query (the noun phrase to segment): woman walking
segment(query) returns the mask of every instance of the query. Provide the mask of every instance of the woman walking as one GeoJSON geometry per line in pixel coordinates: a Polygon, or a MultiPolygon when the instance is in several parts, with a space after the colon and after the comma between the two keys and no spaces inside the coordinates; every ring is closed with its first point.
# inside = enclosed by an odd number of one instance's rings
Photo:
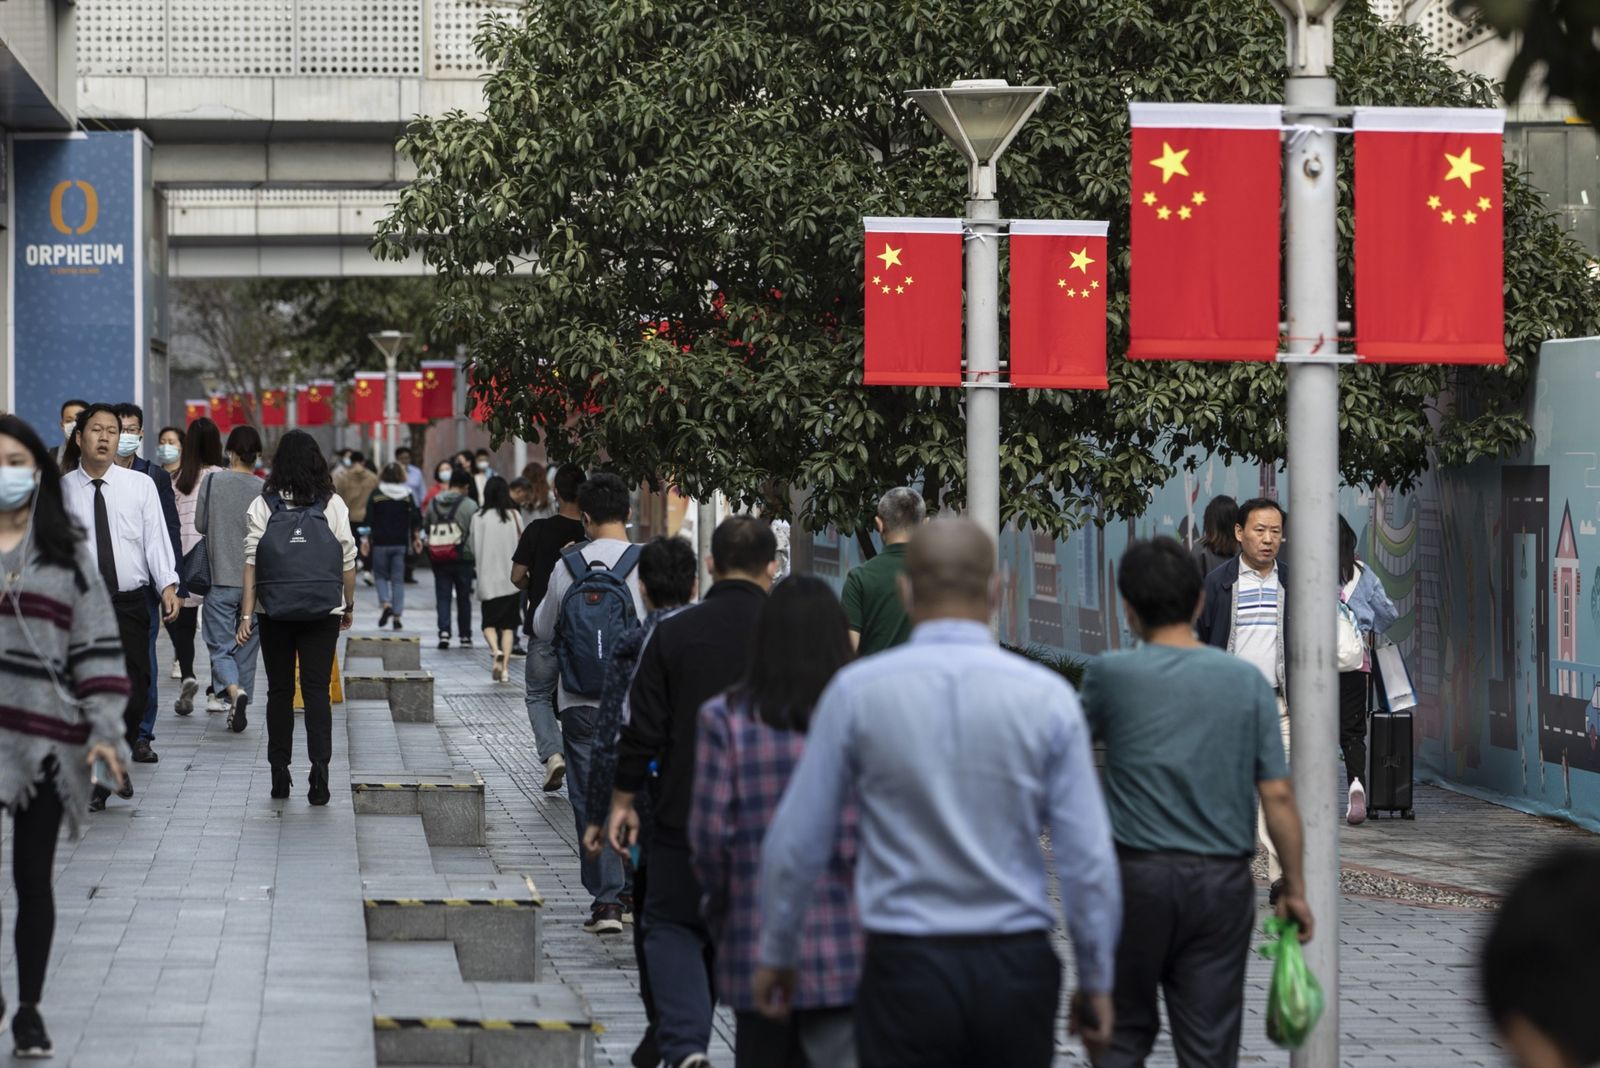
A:
{"type": "Polygon", "coordinates": [[[68,520],[53,457],[30,426],[14,416],[0,417],[0,582],[0,680],[13,713],[0,724],[0,804],[13,814],[13,877],[17,898],[15,945],[20,1005],[10,1025],[18,1058],[51,1057],[53,1046],[38,1009],[54,935],[53,861],[61,823],[75,839],[90,801],[92,764],[102,761],[114,783],[123,781],[123,714],[130,690],[112,605],[83,532],[68,520]]]}
{"type": "MultiPolygon", "coordinates": [[[[1349,824],[1358,825],[1366,820],[1366,798],[1361,779],[1366,773],[1367,750],[1366,737],[1371,654],[1367,652],[1359,669],[1339,672],[1340,692],[1340,744],[1348,780],[1346,820],[1349,824]]],[[[1339,520],[1340,598],[1354,617],[1364,649],[1369,649],[1372,635],[1386,631],[1398,618],[1398,611],[1377,576],[1357,559],[1358,538],[1350,524],[1341,516],[1339,520]]]]}
{"type": "Polygon", "coordinates": [[[492,677],[497,683],[509,679],[509,662],[517,630],[521,622],[520,592],[511,580],[512,560],[521,536],[521,521],[504,477],[494,476],[486,481],[484,488],[484,507],[474,517],[471,532],[474,563],[477,569],[477,595],[481,603],[481,622],[485,639],[493,656],[492,677]]]}
{"type": "Polygon", "coordinates": [[[204,603],[201,632],[210,656],[212,693],[207,712],[228,712],[227,726],[236,733],[245,730],[250,694],[254,692],[259,636],[253,631],[242,644],[237,637],[243,595],[244,547],[248,524],[247,511],[262,492],[262,480],[253,473],[263,445],[257,430],[245,424],[231,429],[226,445],[227,470],[212,473],[201,484],[195,511],[195,530],[206,538],[211,584],[204,603]]]}
{"type": "MultiPolygon", "coordinates": [[[[220,435],[215,423],[205,416],[192,421],[186,434],[173,487],[179,522],[181,551],[186,554],[204,538],[195,521],[199,494],[209,476],[223,470],[223,453],[220,435]]],[[[196,632],[202,597],[192,595],[184,601],[177,618],[165,626],[173,645],[182,680],[179,694],[173,710],[184,717],[192,713],[198,685],[194,669],[196,632]]]]}
{"type": "Polygon", "coordinates": [[[536,461],[525,464],[520,477],[528,483],[526,501],[520,506],[523,512],[524,526],[529,522],[549,517],[555,514],[558,505],[549,480],[548,470],[544,463],[536,461]]]}
{"type": "Polygon", "coordinates": [[[380,606],[379,628],[392,622],[393,630],[401,630],[405,591],[405,565],[408,553],[420,552],[421,515],[410,490],[405,469],[399,463],[390,463],[382,470],[377,491],[372,496],[367,507],[368,534],[361,550],[370,560],[380,606]]]}
{"type": "Polygon", "coordinates": [[[261,497],[250,503],[244,547],[243,600],[236,636],[241,646],[253,635],[253,614],[259,601],[262,654],[268,677],[267,715],[268,753],[274,798],[286,798],[292,785],[289,765],[292,755],[297,662],[305,709],[306,746],[311,763],[307,796],[311,805],[325,805],[329,801],[328,768],[332,747],[330,688],[337,637],[352,624],[357,551],[346,504],[334,491],[331,474],[314,438],[296,429],[281,438],[261,497]]]}
{"type": "Polygon", "coordinates": [[[178,476],[181,462],[184,431],[176,427],[168,426],[162,428],[158,436],[158,443],[156,451],[157,462],[174,482],[178,476]]]}
{"type": "Polygon", "coordinates": [[[429,505],[424,520],[428,536],[428,553],[434,577],[439,650],[449,649],[451,637],[451,603],[455,599],[461,647],[471,648],[471,600],[474,571],[472,555],[471,527],[479,506],[470,495],[473,491],[472,475],[457,466],[452,470],[448,489],[436,496],[429,505]]]}
{"type": "Polygon", "coordinates": [[[1190,550],[1203,579],[1218,567],[1239,554],[1236,534],[1237,516],[1237,502],[1230,496],[1218,495],[1209,502],[1204,512],[1202,534],[1190,550]]]}
{"type": "Polygon", "coordinates": [[[825,581],[804,575],[792,577],[774,587],[756,627],[748,675],[740,685],[700,707],[693,795],[688,833],[695,869],[706,895],[704,909],[716,948],[716,981],[719,998],[736,1010],[738,1067],[809,1065],[818,1068],[856,1065],[852,1013],[865,943],[853,894],[857,818],[852,806],[844,811],[838,845],[805,918],[795,991],[788,1020],[779,1023],[760,1014],[754,995],[754,976],[759,964],[758,874],[763,836],[803,751],[811,714],[826,684],[853,654],[843,607],[825,581]]]}

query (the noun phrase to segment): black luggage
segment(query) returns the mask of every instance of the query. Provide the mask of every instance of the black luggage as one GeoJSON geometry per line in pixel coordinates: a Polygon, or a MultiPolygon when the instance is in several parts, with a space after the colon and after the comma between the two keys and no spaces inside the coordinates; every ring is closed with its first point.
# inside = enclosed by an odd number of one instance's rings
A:
{"type": "Polygon", "coordinates": [[[1369,815],[1375,818],[1383,813],[1399,813],[1405,819],[1414,819],[1412,795],[1413,761],[1413,714],[1408,710],[1400,712],[1374,711],[1370,716],[1369,771],[1366,783],[1366,802],[1369,815]]]}

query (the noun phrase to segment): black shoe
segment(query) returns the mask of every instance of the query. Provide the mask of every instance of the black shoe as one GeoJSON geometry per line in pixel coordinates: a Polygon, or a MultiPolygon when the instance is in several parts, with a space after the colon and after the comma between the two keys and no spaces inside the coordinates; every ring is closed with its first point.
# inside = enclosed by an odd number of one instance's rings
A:
{"type": "Polygon", "coordinates": [[[246,729],[248,719],[246,710],[249,702],[249,695],[241,691],[235,699],[233,710],[228,716],[227,725],[232,732],[239,733],[246,729]]]}
{"type": "Polygon", "coordinates": [[[448,650],[450,647],[450,642],[451,636],[449,632],[445,631],[439,632],[438,648],[441,650],[448,650]]]}
{"type": "Polygon", "coordinates": [[[470,648],[474,645],[470,637],[471,636],[464,636],[460,642],[460,648],[470,648]]]}
{"type": "Polygon", "coordinates": [[[122,800],[131,800],[134,795],[134,791],[130,775],[125,772],[122,781],[115,792],[122,800]]]}
{"type": "Polygon", "coordinates": [[[23,1059],[43,1059],[53,1056],[53,1047],[43,1021],[36,1007],[30,1006],[19,1006],[11,1025],[14,1038],[14,1056],[23,1059]]]}
{"type": "Polygon", "coordinates": [[[381,628],[388,623],[393,613],[392,607],[386,604],[382,610],[376,626],[381,628]]]}
{"type": "Polygon", "coordinates": [[[327,775],[327,768],[325,764],[313,764],[309,776],[308,800],[311,805],[316,806],[326,805],[330,798],[327,775]]]}
{"type": "Polygon", "coordinates": [[[402,621],[400,615],[395,615],[392,620],[392,629],[399,632],[402,628],[402,621]]]}
{"type": "Polygon", "coordinates": [[[272,782],[271,797],[275,799],[284,799],[289,796],[292,785],[292,777],[286,767],[272,766],[271,771],[272,782]]]}
{"type": "Polygon", "coordinates": [[[153,750],[149,741],[141,739],[134,744],[132,750],[132,758],[134,762],[152,764],[159,762],[159,756],[153,750]]]}
{"type": "Polygon", "coordinates": [[[102,784],[95,784],[92,790],[88,808],[91,813],[96,813],[104,810],[111,791],[102,784]]]}
{"type": "Polygon", "coordinates": [[[526,649],[519,644],[515,644],[512,649],[510,655],[514,658],[526,657],[526,649]]]}
{"type": "Polygon", "coordinates": [[[634,1068],[659,1068],[661,1057],[653,1026],[649,1026],[630,1058],[634,1068]]]}
{"type": "Polygon", "coordinates": [[[1284,890],[1284,878],[1279,878],[1271,883],[1269,890],[1269,905],[1275,907],[1278,903],[1284,890]]]}

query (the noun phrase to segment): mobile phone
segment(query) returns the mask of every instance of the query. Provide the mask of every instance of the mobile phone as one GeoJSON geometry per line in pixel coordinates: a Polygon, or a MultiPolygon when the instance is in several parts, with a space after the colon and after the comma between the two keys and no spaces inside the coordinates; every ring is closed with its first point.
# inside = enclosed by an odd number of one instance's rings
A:
{"type": "Polygon", "coordinates": [[[629,859],[632,866],[637,869],[639,865],[640,853],[639,844],[635,843],[629,846],[629,859]]]}

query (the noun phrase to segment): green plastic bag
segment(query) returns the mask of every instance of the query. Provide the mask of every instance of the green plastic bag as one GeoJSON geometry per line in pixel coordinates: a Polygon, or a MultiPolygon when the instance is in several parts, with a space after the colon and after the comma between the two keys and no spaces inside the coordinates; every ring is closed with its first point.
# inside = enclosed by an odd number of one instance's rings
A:
{"type": "Polygon", "coordinates": [[[1264,929],[1269,940],[1259,948],[1262,955],[1275,961],[1269,989],[1266,1034],[1278,1046],[1289,1049],[1298,1049],[1313,1029],[1324,1009],[1324,994],[1305,962],[1298,938],[1298,923],[1273,916],[1266,919],[1264,929]]]}

